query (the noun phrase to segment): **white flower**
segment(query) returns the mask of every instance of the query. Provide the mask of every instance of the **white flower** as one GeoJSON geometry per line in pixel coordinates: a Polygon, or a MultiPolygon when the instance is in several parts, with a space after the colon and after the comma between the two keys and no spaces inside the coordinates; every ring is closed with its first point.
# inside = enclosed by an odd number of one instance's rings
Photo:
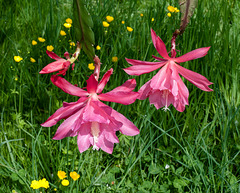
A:
{"type": "Polygon", "coordinates": [[[166,163],[165,169],[167,169],[171,167],[167,164],[166,163]]]}

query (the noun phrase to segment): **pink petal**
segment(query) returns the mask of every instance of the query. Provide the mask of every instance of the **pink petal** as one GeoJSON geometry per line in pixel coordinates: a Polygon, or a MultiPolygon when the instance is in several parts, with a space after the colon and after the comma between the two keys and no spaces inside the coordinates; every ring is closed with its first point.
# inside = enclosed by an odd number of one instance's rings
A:
{"type": "Polygon", "coordinates": [[[117,120],[117,121],[122,123],[122,125],[119,129],[122,134],[130,136],[134,136],[140,133],[139,132],[139,131],[137,127],[129,120],[124,116],[113,109],[112,110],[111,114],[113,118],[117,120]]]}
{"type": "Polygon", "coordinates": [[[98,97],[100,100],[112,102],[119,103],[126,105],[132,104],[136,100],[139,95],[137,92],[118,92],[110,91],[110,92],[103,94],[98,95],[98,97]]]}
{"type": "Polygon", "coordinates": [[[65,51],[64,56],[66,59],[70,59],[69,53],[67,51],[66,53],[65,51]]]}
{"type": "Polygon", "coordinates": [[[137,65],[133,66],[123,69],[127,74],[132,75],[139,75],[151,72],[161,67],[167,63],[165,62],[155,62],[155,64],[153,65],[137,65]]]}
{"type": "Polygon", "coordinates": [[[170,59],[170,57],[168,55],[166,47],[164,43],[161,39],[162,38],[158,37],[153,29],[151,29],[151,33],[152,39],[154,46],[158,52],[162,57],[166,59],[170,59]]]}
{"type": "MultiPolygon", "coordinates": [[[[155,62],[150,62],[138,60],[131,59],[125,58],[128,63],[132,65],[154,65],[157,63],[155,62]]],[[[165,59],[164,61],[166,61],[165,59]]]]}
{"type": "Polygon", "coordinates": [[[174,98],[171,92],[170,92],[167,90],[162,91],[158,90],[157,89],[154,93],[150,94],[149,98],[150,104],[154,104],[154,105],[156,108],[157,109],[161,108],[165,106],[168,107],[169,105],[174,103],[174,98]],[[169,92],[167,97],[165,94],[164,96],[164,92],[167,92],[165,91],[169,92]]]}
{"type": "Polygon", "coordinates": [[[180,63],[192,60],[203,57],[205,56],[210,48],[211,47],[204,47],[202,48],[196,49],[185,54],[181,56],[174,59],[175,62],[180,63]]]}
{"type": "Polygon", "coordinates": [[[176,64],[177,69],[180,74],[189,81],[193,84],[199,88],[204,91],[214,91],[208,87],[209,85],[213,84],[212,82],[208,81],[208,79],[201,75],[197,73],[182,67],[182,66],[176,64]]]}
{"type": "Polygon", "coordinates": [[[109,124],[110,120],[109,121],[109,116],[99,105],[99,101],[91,101],[93,100],[89,101],[84,110],[83,115],[83,121],[84,123],[91,122],[95,122],[109,124]]]}
{"type": "Polygon", "coordinates": [[[71,116],[64,121],[58,128],[53,138],[55,140],[59,140],[65,138],[65,137],[74,136],[78,133],[77,132],[79,129],[81,121],[82,121],[81,116],[83,109],[81,109],[71,116]]]}
{"type": "Polygon", "coordinates": [[[157,60],[162,61],[167,61],[167,60],[153,55],[151,56],[157,60]]]}
{"type": "Polygon", "coordinates": [[[77,141],[78,146],[80,153],[81,153],[87,150],[91,145],[90,139],[92,138],[91,131],[91,123],[85,123],[87,124],[83,124],[79,130],[77,141]]]}
{"type": "Polygon", "coordinates": [[[108,141],[109,141],[113,143],[119,143],[119,141],[115,133],[116,133],[115,128],[116,130],[115,126],[116,128],[115,124],[110,123],[109,125],[105,124],[101,124],[101,127],[102,133],[108,141]]]}
{"type": "Polygon", "coordinates": [[[63,69],[64,67],[64,63],[67,61],[64,59],[60,59],[56,61],[49,64],[42,69],[39,73],[41,74],[45,74],[55,72],[63,69]]]}
{"type": "Polygon", "coordinates": [[[114,145],[115,144],[107,140],[103,134],[100,134],[99,139],[98,137],[98,141],[96,145],[100,148],[107,153],[112,154],[114,145]]]}
{"type": "Polygon", "coordinates": [[[139,95],[138,99],[141,100],[142,100],[146,99],[149,95],[152,89],[150,85],[151,84],[151,80],[150,80],[144,84],[140,89],[139,92],[138,90],[139,95]]]}
{"type": "Polygon", "coordinates": [[[46,51],[46,52],[50,58],[57,60],[64,59],[58,56],[58,55],[53,52],[51,52],[47,50],[46,51]]]}
{"type": "Polygon", "coordinates": [[[92,74],[87,81],[87,89],[88,93],[93,94],[91,93],[96,93],[98,83],[93,74],[92,74]]]}
{"type": "Polygon", "coordinates": [[[109,80],[110,77],[113,72],[113,69],[112,68],[106,72],[103,76],[103,77],[99,83],[97,89],[96,93],[99,93],[97,94],[101,93],[105,86],[109,80]]]}
{"type": "Polygon", "coordinates": [[[134,79],[130,79],[126,81],[123,85],[119,86],[112,90],[112,91],[117,92],[121,91],[122,92],[130,92],[135,89],[136,85],[136,80],[134,79]]]}
{"type": "Polygon", "coordinates": [[[46,127],[50,127],[56,124],[59,120],[68,118],[70,116],[74,114],[85,105],[84,100],[85,102],[86,98],[80,98],[77,102],[67,103],[64,102],[63,105],[63,107],[59,108],[55,113],[48,118],[46,122],[42,123],[41,126],[46,127]]]}
{"type": "Polygon", "coordinates": [[[82,97],[84,96],[88,96],[88,92],[80,88],[73,85],[63,78],[59,76],[53,75],[52,74],[51,79],[52,83],[61,89],[65,92],[71,95],[76,96],[82,97]]]}

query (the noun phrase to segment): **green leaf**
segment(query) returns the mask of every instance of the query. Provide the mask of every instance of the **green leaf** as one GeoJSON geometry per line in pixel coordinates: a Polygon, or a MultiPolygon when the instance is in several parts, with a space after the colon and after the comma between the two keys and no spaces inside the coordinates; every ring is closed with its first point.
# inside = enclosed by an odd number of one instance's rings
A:
{"type": "Polygon", "coordinates": [[[152,174],[156,174],[160,173],[161,170],[159,166],[154,165],[150,165],[149,169],[149,173],[152,174]]]}
{"type": "Polygon", "coordinates": [[[94,47],[93,46],[95,41],[94,34],[91,28],[93,27],[93,22],[91,16],[88,12],[84,5],[83,0],[74,0],[73,4],[74,18],[73,17],[74,21],[73,25],[75,32],[76,38],[80,43],[80,44],[83,49],[83,50],[90,59],[92,61],[95,55],[94,47]]]}
{"type": "Polygon", "coordinates": [[[192,16],[196,7],[197,7],[198,1],[199,0],[179,0],[180,8],[181,14],[182,12],[181,19],[180,32],[183,33],[183,32],[190,21],[190,19],[192,16]]]}

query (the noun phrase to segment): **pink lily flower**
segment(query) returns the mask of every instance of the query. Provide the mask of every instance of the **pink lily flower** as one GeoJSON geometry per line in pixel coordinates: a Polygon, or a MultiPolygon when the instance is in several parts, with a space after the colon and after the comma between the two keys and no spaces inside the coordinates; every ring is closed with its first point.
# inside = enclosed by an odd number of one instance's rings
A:
{"type": "Polygon", "coordinates": [[[116,131],[120,131],[122,134],[132,136],[139,134],[138,128],[129,120],[121,114],[111,108],[100,101],[109,101],[129,105],[135,101],[139,94],[131,91],[136,87],[136,83],[135,79],[127,80],[123,85],[116,88],[109,92],[103,94],[102,92],[114,69],[111,69],[106,72],[102,79],[99,83],[92,74],[87,81],[87,86],[85,90],[73,85],[60,76],[53,75],[51,78],[52,83],[68,94],[80,97],[80,99],[76,102],[68,103],[64,102],[62,107],[56,111],[53,115],[49,117],[45,123],[40,125],[44,127],[50,127],[56,124],[60,119],[66,119],[58,128],[53,138],[53,139],[58,140],[71,136],[78,136],[77,141],[79,150],[81,153],[88,149],[91,145],[96,151],[100,148],[111,155],[115,143],[120,143],[116,135],[116,131]]]}
{"type": "Polygon", "coordinates": [[[58,75],[60,74],[65,75],[67,70],[68,70],[71,64],[72,64],[72,70],[74,70],[75,63],[74,63],[80,53],[80,46],[78,42],[77,44],[77,48],[75,53],[73,55],[71,59],[68,52],[66,52],[65,51],[64,56],[66,59],[60,57],[56,54],[53,52],[49,52],[51,51],[46,50],[46,52],[50,58],[55,59],[53,60],[57,60],[56,61],[49,64],[42,69],[39,73],[42,74],[46,74],[55,72],[59,71],[60,72],[56,74],[58,75]]]}
{"type": "Polygon", "coordinates": [[[133,66],[124,69],[125,72],[130,75],[139,75],[151,72],[160,68],[161,68],[155,76],[141,87],[139,91],[139,95],[138,99],[143,100],[149,97],[150,104],[154,104],[157,109],[164,107],[164,111],[169,110],[168,107],[171,103],[178,111],[183,112],[185,109],[185,105],[188,105],[188,100],[189,92],[179,75],[180,74],[189,81],[199,88],[204,91],[214,91],[208,86],[214,83],[208,81],[205,77],[199,74],[189,70],[179,65],[180,63],[200,58],[206,55],[210,47],[205,47],[194,50],[182,56],[176,58],[175,41],[173,45],[172,43],[171,57],[168,55],[166,47],[163,41],[156,35],[155,31],[151,29],[151,34],[153,43],[158,53],[164,58],[160,58],[156,56],[151,56],[160,62],[149,62],[137,60],[129,59],[126,58],[126,61],[133,66]]]}

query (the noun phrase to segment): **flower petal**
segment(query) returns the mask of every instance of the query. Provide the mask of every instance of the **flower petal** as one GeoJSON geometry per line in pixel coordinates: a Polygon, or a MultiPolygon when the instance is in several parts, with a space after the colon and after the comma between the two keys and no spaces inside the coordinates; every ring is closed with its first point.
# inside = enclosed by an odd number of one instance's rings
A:
{"type": "Polygon", "coordinates": [[[86,82],[87,82],[87,89],[88,93],[93,94],[91,93],[96,93],[98,83],[93,74],[92,74],[86,82]]]}
{"type": "Polygon", "coordinates": [[[138,92],[139,94],[138,98],[139,100],[143,100],[147,98],[149,95],[152,89],[150,85],[151,84],[151,80],[150,80],[144,84],[140,89],[138,92]]]}
{"type": "Polygon", "coordinates": [[[160,61],[167,61],[167,60],[156,56],[152,55],[153,58],[160,61]]]}
{"type": "Polygon", "coordinates": [[[52,74],[51,79],[52,83],[61,89],[65,92],[71,95],[76,96],[82,97],[84,96],[88,96],[88,92],[78,87],[73,85],[63,78],[59,76],[53,75],[52,74]]]}
{"type": "Polygon", "coordinates": [[[67,118],[73,114],[74,114],[85,105],[84,101],[88,98],[81,98],[76,102],[68,103],[64,102],[63,105],[63,107],[59,108],[55,113],[48,118],[46,122],[42,123],[41,126],[46,127],[50,127],[54,125],[59,121],[62,119],[66,119],[67,118]]]}
{"type": "Polygon", "coordinates": [[[80,153],[84,152],[85,151],[91,146],[91,142],[90,139],[92,139],[91,130],[91,123],[85,123],[87,124],[83,124],[79,130],[78,136],[77,138],[77,142],[80,153]]]}
{"type": "Polygon", "coordinates": [[[177,69],[180,74],[189,81],[200,89],[204,91],[213,91],[212,89],[208,87],[209,85],[213,84],[212,82],[208,81],[209,80],[205,77],[197,73],[187,69],[181,66],[176,64],[177,69]]]}
{"type": "Polygon", "coordinates": [[[113,72],[113,69],[112,68],[106,72],[103,76],[103,77],[99,83],[97,89],[96,93],[99,93],[97,94],[101,93],[105,86],[109,80],[110,77],[113,72]]]}
{"type": "MultiPolygon", "coordinates": [[[[63,69],[65,65],[63,64],[67,62],[66,61],[66,60],[64,59],[60,59],[56,61],[49,64],[42,69],[39,73],[41,74],[45,74],[55,72],[63,69]]],[[[67,63],[68,61],[70,66],[70,63],[68,60],[67,63]]]]}
{"type": "Polygon", "coordinates": [[[192,60],[203,57],[205,56],[210,48],[211,47],[204,47],[202,48],[196,49],[185,54],[181,56],[174,59],[175,62],[180,63],[192,60]]]}
{"type": "Polygon", "coordinates": [[[51,52],[47,50],[46,51],[46,52],[50,58],[57,60],[64,59],[58,56],[58,55],[53,52],[51,52]]]}
{"type": "Polygon", "coordinates": [[[132,75],[139,75],[151,72],[161,67],[167,63],[165,62],[153,62],[156,64],[152,65],[137,65],[133,66],[123,69],[127,74],[132,75]]]}
{"type": "Polygon", "coordinates": [[[122,134],[130,136],[134,136],[140,133],[139,132],[139,131],[137,127],[129,120],[124,116],[113,109],[112,110],[111,114],[116,120],[117,121],[122,123],[122,125],[119,129],[122,134]]]}
{"type": "Polygon", "coordinates": [[[151,29],[151,33],[152,39],[154,46],[158,52],[162,57],[166,59],[170,59],[170,57],[168,55],[166,47],[164,43],[161,39],[162,38],[158,37],[153,29],[151,29]]]}
{"type": "MultiPolygon", "coordinates": [[[[157,63],[155,62],[150,62],[138,60],[131,59],[125,58],[126,61],[130,64],[134,66],[135,65],[154,65],[157,63]]],[[[165,59],[164,61],[166,61],[165,59]]]]}
{"type": "Polygon", "coordinates": [[[130,79],[126,81],[123,85],[119,86],[112,90],[112,91],[117,92],[121,91],[122,92],[130,92],[135,89],[136,85],[136,80],[134,79],[130,79]]]}

